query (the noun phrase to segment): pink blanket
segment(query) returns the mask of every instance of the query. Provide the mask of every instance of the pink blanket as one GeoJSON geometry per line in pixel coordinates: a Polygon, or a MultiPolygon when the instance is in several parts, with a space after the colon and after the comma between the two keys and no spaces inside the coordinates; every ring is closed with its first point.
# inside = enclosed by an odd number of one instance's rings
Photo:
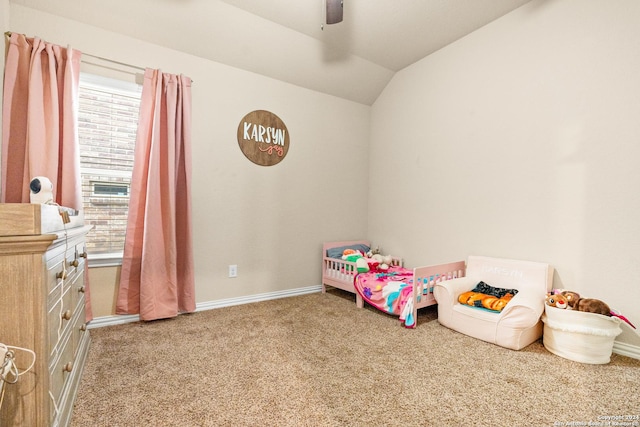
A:
{"type": "Polygon", "coordinates": [[[413,315],[413,271],[402,267],[390,267],[387,272],[377,271],[373,271],[358,274],[354,281],[354,286],[356,290],[367,303],[386,313],[399,316],[405,327],[410,328],[415,328],[415,319],[413,315]]]}

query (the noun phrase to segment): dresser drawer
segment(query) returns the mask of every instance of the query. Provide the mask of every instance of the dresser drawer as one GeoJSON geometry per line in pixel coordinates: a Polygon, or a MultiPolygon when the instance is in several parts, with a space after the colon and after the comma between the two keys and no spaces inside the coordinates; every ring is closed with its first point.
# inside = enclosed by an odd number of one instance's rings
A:
{"type": "Polygon", "coordinates": [[[72,245],[67,249],[66,256],[66,267],[68,271],[74,274],[80,271],[84,271],[84,266],[86,254],[84,254],[85,246],[84,242],[79,242],[78,244],[72,245]]]}
{"type": "Polygon", "coordinates": [[[87,329],[87,325],[86,320],[84,303],[85,303],[84,297],[82,297],[78,304],[76,311],[76,316],[72,327],[71,336],[73,348],[73,352],[74,356],[76,355],[79,345],[82,340],[84,335],[89,333],[87,329]]]}
{"type": "Polygon", "coordinates": [[[54,411],[56,407],[60,407],[61,394],[64,388],[65,383],[69,377],[74,368],[76,368],[74,362],[73,347],[71,339],[71,334],[68,334],[62,342],[62,350],[58,359],[56,359],[55,363],[50,371],[50,389],[51,397],[56,405],[51,405],[51,419],[54,419],[54,411]]]}
{"type": "MultiPolygon", "coordinates": [[[[74,308],[74,314],[79,305],[80,299],[84,297],[85,290],[85,286],[84,281],[85,275],[84,270],[78,270],[77,274],[75,275],[70,283],[71,293],[71,303],[74,308]]],[[[82,309],[84,309],[84,301],[83,299],[82,309]]]]}
{"type": "MultiPolygon", "coordinates": [[[[47,269],[46,274],[46,279],[48,287],[48,292],[51,293],[62,280],[62,276],[64,273],[63,258],[63,252],[60,252],[57,256],[53,257],[47,261],[46,266],[47,269]]],[[[65,276],[66,278],[68,275],[68,271],[65,276]]]]}
{"type": "Polygon", "coordinates": [[[83,240],[74,239],[74,241],[70,241],[63,245],[59,245],[47,252],[46,260],[47,270],[47,282],[49,285],[49,291],[53,290],[57,283],[63,280],[72,280],[73,276],[84,270],[85,258],[83,257],[85,249],[85,244],[83,240]]]}
{"type": "Polygon", "coordinates": [[[75,252],[76,256],[79,261],[83,261],[86,260],[87,256],[86,247],[86,243],[83,239],[75,245],[75,252]]]}
{"type": "Polygon", "coordinates": [[[63,339],[68,333],[75,308],[72,303],[72,292],[70,284],[66,283],[59,283],[57,287],[50,293],[49,298],[48,324],[49,328],[50,359],[51,363],[62,350],[61,347],[63,339]]]}

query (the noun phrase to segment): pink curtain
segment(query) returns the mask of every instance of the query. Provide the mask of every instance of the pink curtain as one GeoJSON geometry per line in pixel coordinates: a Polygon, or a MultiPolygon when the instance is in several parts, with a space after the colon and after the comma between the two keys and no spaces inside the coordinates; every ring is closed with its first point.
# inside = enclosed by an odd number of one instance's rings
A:
{"type": "MultiPolygon", "coordinates": [[[[59,205],[81,210],[82,203],[79,148],[77,132],[78,90],[81,52],[70,48],[63,48],[37,38],[28,38],[22,34],[13,33],[8,43],[4,77],[3,119],[1,161],[1,182],[0,203],[30,203],[29,183],[34,176],[44,176],[50,179],[53,185],[55,200],[59,205]]],[[[90,301],[90,290],[87,272],[85,268],[85,305],[87,322],[93,318],[90,301]]]]}
{"type": "Polygon", "coordinates": [[[56,204],[77,209],[82,209],[79,151],[77,135],[77,109],[79,74],[81,52],[48,43],[38,38],[27,38],[21,34],[12,33],[7,50],[4,84],[2,157],[2,180],[1,202],[26,203],[30,202],[29,183],[34,176],[46,176],[53,184],[56,204]]]}
{"type": "Polygon", "coordinates": [[[116,308],[116,314],[139,314],[141,320],[152,320],[177,316],[181,312],[195,312],[195,294],[192,243],[190,180],[191,174],[191,81],[188,77],[163,73],[158,70],[147,69],[145,72],[135,153],[125,245],[116,308]]]}

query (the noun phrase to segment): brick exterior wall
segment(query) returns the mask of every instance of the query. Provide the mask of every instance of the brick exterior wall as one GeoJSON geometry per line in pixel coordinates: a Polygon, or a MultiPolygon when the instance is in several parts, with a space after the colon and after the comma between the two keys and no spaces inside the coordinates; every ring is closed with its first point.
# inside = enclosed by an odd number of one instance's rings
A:
{"type": "Polygon", "coordinates": [[[128,188],[130,183],[140,102],[139,96],[124,95],[117,91],[110,93],[108,88],[99,88],[81,83],[79,94],[79,131],[80,155],[85,223],[95,226],[87,237],[87,250],[93,254],[122,252],[124,245],[129,198],[128,188]],[[126,195],[95,194],[94,183],[102,183],[128,186],[126,195]]]}

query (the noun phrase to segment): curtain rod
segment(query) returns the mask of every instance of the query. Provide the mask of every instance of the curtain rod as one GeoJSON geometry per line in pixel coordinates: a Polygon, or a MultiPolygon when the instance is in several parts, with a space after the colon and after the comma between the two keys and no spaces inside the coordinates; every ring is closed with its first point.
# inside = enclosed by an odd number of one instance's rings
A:
{"type": "MultiPolygon", "coordinates": [[[[113,63],[119,65],[136,69],[144,72],[146,68],[138,66],[122,62],[117,61],[102,57],[94,55],[85,52],[81,52],[83,56],[88,56],[97,59],[113,63]]],[[[11,31],[7,31],[4,33],[6,37],[11,37],[12,33],[11,31]]],[[[90,63],[88,64],[100,66],[98,64],[90,63]]]]}
{"type": "MultiPolygon", "coordinates": [[[[83,52],[82,53],[83,56],[88,56],[97,59],[112,63],[119,65],[128,67],[133,68],[139,70],[143,72],[145,71],[145,68],[138,66],[122,62],[117,61],[102,57],[83,52]]],[[[94,64],[92,65],[96,65],[98,64],[94,64]]]]}
{"type": "MultiPolygon", "coordinates": [[[[99,56],[90,54],[82,51],[81,50],[82,56],[88,56],[96,59],[101,60],[123,66],[128,67],[144,72],[146,71],[146,68],[126,63],[117,61],[99,56]]],[[[105,67],[102,65],[98,64],[87,61],[83,61],[81,58],[81,62],[91,65],[105,67]]],[[[12,33],[11,31],[7,31],[3,34],[7,37],[11,37],[12,33]]],[[[119,70],[111,68],[113,70],[123,72],[127,71],[119,70]]],[[[191,78],[191,83],[194,83],[192,79],[191,78]]],[[[131,73],[135,75],[137,73],[131,73]]],[[[109,68],[108,66],[104,68],[109,68]]]]}

